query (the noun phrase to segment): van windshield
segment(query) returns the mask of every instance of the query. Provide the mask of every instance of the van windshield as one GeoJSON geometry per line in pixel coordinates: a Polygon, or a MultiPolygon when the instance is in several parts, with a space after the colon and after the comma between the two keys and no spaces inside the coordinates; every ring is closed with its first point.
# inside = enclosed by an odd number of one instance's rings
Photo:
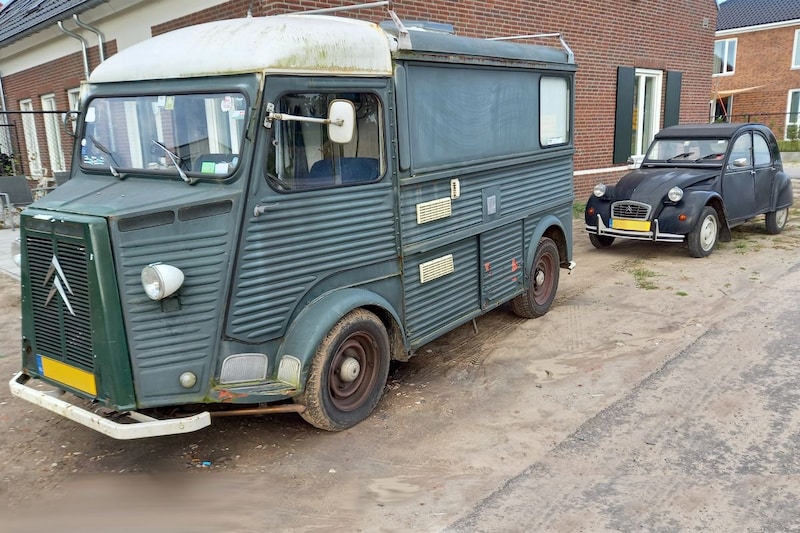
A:
{"type": "Polygon", "coordinates": [[[216,93],[212,94],[161,94],[142,96],[98,97],[89,102],[85,114],[84,135],[81,141],[81,166],[85,169],[107,170],[113,174],[123,171],[143,170],[155,174],[176,175],[178,165],[183,173],[214,177],[227,177],[237,168],[247,115],[247,104],[244,95],[237,93],[216,93]]]}

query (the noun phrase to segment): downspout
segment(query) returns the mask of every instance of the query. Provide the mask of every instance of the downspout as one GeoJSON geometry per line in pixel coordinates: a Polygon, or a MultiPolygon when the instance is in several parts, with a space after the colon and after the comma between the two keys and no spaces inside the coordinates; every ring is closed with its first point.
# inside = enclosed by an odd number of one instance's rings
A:
{"type": "Polygon", "coordinates": [[[89,25],[80,20],[78,14],[73,14],[73,19],[78,26],[96,34],[98,38],[99,56],[101,64],[105,60],[104,53],[104,35],[100,30],[95,27],[89,25]]]}
{"type": "Polygon", "coordinates": [[[2,74],[0,71],[0,111],[5,112],[7,111],[6,104],[4,89],[3,88],[2,74]]]}
{"type": "Polygon", "coordinates": [[[85,79],[89,79],[89,69],[87,49],[87,43],[85,39],[80,35],[65,28],[62,21],[58,21],[58,26],[63,33],[76,39],[81,42],[84,68],[85,75],[85,79]]]}

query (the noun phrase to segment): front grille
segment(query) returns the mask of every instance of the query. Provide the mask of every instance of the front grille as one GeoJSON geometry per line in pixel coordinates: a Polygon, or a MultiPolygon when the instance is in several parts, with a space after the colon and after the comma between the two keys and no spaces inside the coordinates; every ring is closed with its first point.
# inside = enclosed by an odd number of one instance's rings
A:
{"type": "Polygon", "coordinates": [[[639,220],[648,220],[650,215],[651,207],[650,205],[638,202],[626,201],[612,203],[612,218],[619,218],[639,220]]]}
{"type": "Polygon", "coordinates": [[[26,240],[35,336],[36,353],[93,372],[92,330],[87,259],[87,250],[84,242],[58,240],[58,236],[47,238],[29,235],[26,240]]]}

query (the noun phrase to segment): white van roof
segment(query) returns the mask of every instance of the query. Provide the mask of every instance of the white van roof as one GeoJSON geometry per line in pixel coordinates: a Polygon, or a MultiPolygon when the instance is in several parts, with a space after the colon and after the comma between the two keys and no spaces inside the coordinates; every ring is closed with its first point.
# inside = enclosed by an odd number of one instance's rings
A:
{"type": "Polygon", "coordinates": [[[390,76],[392,72],[391,48],[395,47],[394,38],[372,23],[341,17],[313,15],[286,15],[223,20],[178,29],[138,43],[118,53],[99,65],[90,76],[89,81],[95,83],[136,80],[151,80],[265,72],[290,72],[294,74],[324,74],[377,75],[390,76]]]}

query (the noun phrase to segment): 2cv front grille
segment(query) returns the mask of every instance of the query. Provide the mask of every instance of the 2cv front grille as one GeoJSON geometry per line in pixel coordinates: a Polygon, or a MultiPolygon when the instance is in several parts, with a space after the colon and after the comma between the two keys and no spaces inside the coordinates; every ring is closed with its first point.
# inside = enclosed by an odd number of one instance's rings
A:
{"type": "Polygon", "coordinates": [[[648,220],[650,215],[651,207],[650,205],[638,202],[628,201],[620,201],[612,204],[612,218],[619,218],[639,220],[648,220]]]}
{"type": "Polygon", "coordinates": [[[94,369],[92,345],[92,329],[86,244],[75,239],[59,240],[57,235],[45,237],[28,235],[26,240],[31,299],[35,337],[35,349],[38,354],[90,371],[94,369]]]}

